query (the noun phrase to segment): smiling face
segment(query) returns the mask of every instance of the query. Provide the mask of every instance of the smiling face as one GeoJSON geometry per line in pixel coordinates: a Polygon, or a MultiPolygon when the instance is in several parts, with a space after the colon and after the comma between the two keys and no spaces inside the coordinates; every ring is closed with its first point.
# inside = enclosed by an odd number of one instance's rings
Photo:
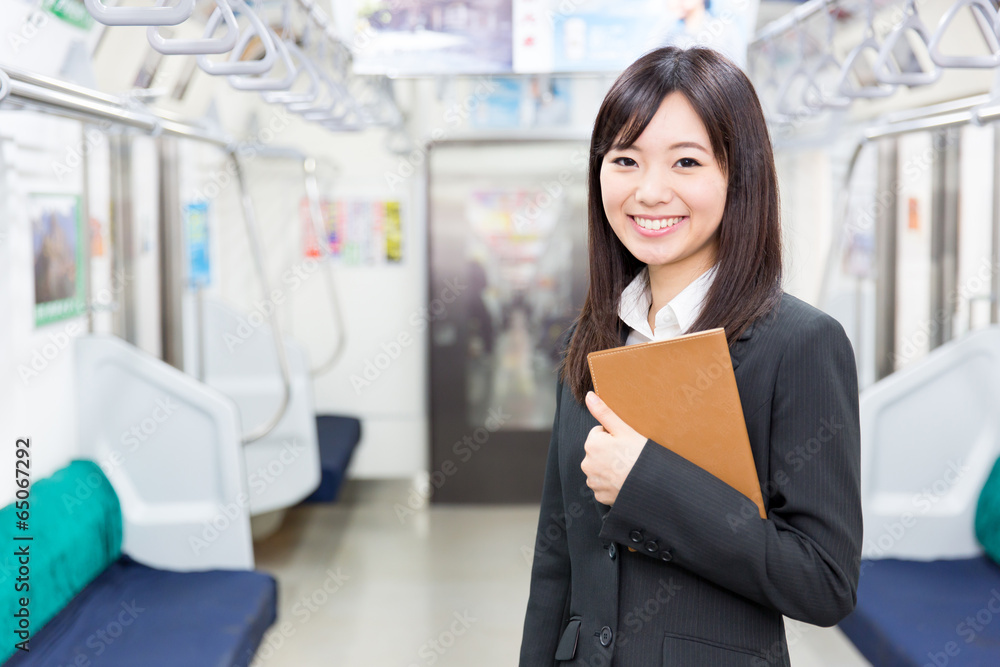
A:
{"type": "Polygon", "coordinates": [[[665,97],[650,122],[633,144],[627,147],[612,147],[603,160],[600,173],[601,192],[605,214],[617,237],[635,258],[649,266],[651,274],[663,270],[693,279],[715,264],[718,246],[718,230],[726,202],[727,176],[713,153],[707,130],[696,112],[683,94],[674,91],[665,97]]]}

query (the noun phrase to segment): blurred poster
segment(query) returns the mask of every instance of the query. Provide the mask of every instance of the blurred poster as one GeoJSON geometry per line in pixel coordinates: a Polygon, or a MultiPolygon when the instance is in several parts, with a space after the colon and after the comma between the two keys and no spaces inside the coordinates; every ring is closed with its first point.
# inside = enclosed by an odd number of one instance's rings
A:
{"type": "Polygon", "coordinates": [[[354,54],[353,69],[358,74],[412,75],[510,72],[512,67],[512,0],[402,0],[370,1],[356,0],[355,29],[348,43],[352,45],[354,54]]]}
{"type": "Polygon", "coordinates": [[[718,49],[745,70],[747,46],[756,23],[759,0],[645,0],[625,3],[608,0],[582,0],[568,4],[562,0],[514,0],[514,46],[513,65],[516,72],[620,71],[645,52],[666,45],[677,45],[685,48],[700,45],[718,49]]]}
{"type": "Polygon", "coordinates": [[[204,287],[210,284],[211,272],[209,240],[208,211],[208,203],[203,201],[186,203],[183,208],[184,227],[186,240],[188,267],[188,283],[193,288],[204,287]]]}
{"type": "Polygon", "coordinates": [[[535,76],[531,77],[493,77],[494,91],[477,104],[470,116],[470,126],[478,128],[507,128],[566,127],[571,121],[571,89],[569,79],[564,77],[535,76]]]}
{"type": "Polygon", "coordinates": [[[318,240],[308,198],[303,196],[300,202],[300,216],[302,223],[305,257],[320,258],[327,254],[335,260],[347,265],[379,265],[399,263],[403,257],[401,208],[399,200],[355,199],[320,200],[326,252],[322,252],[318,240]]]}
{"type": "Polygon", "coordinates": [[[88,30],[93,26],[95,22],[86,8],[84,4],[83,0],[42,0],[42,8],[46,11],[57,17],[66,23],[82,30],[88,30]]]}
{"type": "Polygon", "coordinates": [[[28,212],[31,223],[34,261],[35,317],[36,327],[82,314],[85,308],[84,289],[84,266],[85,250],[83,240],[83,220],[80,196],[69,194],[29,194],[28,199],[28,212]]]}
{"type": "Polygon", "coordinates": [[[33,73],[56,77],[93,87],[97,84],[86,79],[86,71],[90,70],[90,59],[106,27],[92,19],[82,0],[0,0],[0,27],[4,36],[0,40],[0,62],[7,66],[28,70],[33,73]]]}
{"type": "MultiPolygon", "coordinates": [[[[521,187],[470,189],[464,206],[469,233],[465,252],[467,292],[463,294],[467,327],[466,378],[467,424],[483,423],[490,406],[502,405],[512,416],[503,428],[520,429],[541,429],[547,426],[555,406],[550,380],[558,337],[572,319],[571,276],[575,278],[579,268],[570,239],[585,234],[585,226],[579,224],[579,201],[564,188],[556,191],[556,179],[547,181],[548,187],[521,187]]],[[[577,250],[586,245],[577,239],[577,250]]],[[[574,189],[573,195],[579,196],[581,189],[574,189]]]]}

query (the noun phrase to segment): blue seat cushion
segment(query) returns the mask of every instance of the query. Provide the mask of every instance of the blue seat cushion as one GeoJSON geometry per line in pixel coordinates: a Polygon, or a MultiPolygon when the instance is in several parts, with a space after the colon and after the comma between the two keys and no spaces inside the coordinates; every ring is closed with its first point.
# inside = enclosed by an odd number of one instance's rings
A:
{"type": "Polygon", "coordinates": [[[321,480],[318,488],[303,502],[332,502],[337,499],[352,455],[361,437],[361,423],[357,418],[327,415],[321,415],[316,417],[317,423],[317,433],[321,463],[321,480]]]}
{"type": "Polygon", "coordinates": [[[276,580],[268,574],[255,571],[221,570],[178,572],[155,569],[141,564],[124,555],[102,572],[31,638],[29,652],[18,651],[6,665],[10,667],[58,667],[74,665],[93,667],[242,667],[249,665],[265,631],[275,621],[277,600],[276,580]]]}
{"type": "Polygon", "coordinates": [[[840,627],[868,660],[879,667],[970,666],[1000,666],[1000,568],[986,556],[976,558],[925,562],[891,559],[862,561],[857,605],[854,611],[840,623],[840,627]]]}

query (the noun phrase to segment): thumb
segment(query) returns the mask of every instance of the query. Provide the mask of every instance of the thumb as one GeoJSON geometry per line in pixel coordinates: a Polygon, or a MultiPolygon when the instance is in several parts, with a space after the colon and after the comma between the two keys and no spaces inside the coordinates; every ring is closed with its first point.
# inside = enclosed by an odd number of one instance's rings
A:
{"type": "Polygon", "coordinates": [[[606,431],[612,435],[616,435],[629,429],[628,425],[619,417],[611,409],[595,392],[589,391],[586,396],[587,407],[594,418],[603,426],[606,431]]]}

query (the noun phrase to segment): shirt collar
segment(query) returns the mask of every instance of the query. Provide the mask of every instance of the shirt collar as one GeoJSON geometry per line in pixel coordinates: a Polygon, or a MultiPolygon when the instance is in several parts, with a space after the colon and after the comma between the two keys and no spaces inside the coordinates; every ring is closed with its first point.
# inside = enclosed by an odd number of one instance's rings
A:
{"type": "MultiPolygon", "coordinates": [[[[717,265],[714,265],[693,281],[657,312],[655,318],[657,337],[665,333],[664,328],[674,330],[673,335],[685,332],[697,319],[701,312],[704,300],[717,272],[717,265]]],[[[648,322],[648,315],[651,305],[651,295],[648,283],[648,267],[644,267],[622,292],[619,311],[620,318],[629,326],[650,339],[654,337],[648,322]]]]}

